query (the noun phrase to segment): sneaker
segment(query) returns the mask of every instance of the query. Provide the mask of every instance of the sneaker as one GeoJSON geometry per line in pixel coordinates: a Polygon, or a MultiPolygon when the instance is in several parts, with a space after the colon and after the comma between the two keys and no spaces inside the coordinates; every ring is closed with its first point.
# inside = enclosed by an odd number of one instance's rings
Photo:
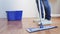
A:
{"type": "Polygon", "coordinates": [[[37,24],[40,24],[42,22],[43,26],[44,25],[52,24],[51,20],[44,19],[46,20],[40,20],[42,21],[37,24]]]}

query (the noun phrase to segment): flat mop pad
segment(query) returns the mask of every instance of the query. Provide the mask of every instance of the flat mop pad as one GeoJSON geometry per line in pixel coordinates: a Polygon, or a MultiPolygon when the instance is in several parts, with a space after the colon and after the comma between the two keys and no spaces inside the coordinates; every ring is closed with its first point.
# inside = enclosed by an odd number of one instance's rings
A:
{"type": "Polygon", "coordinates": [[[50,29],[57,28],[57,26],[45,26],[41,28],[29,28],[26,30],[30,33],[39,31],[48,30],[50,29]]]}

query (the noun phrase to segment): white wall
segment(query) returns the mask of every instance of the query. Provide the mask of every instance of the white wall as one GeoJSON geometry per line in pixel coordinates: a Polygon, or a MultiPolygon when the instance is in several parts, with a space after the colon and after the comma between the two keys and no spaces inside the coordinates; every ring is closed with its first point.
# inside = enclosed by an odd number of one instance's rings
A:
{"type": "Polygon", "coordinates": [[[5,17],[4,8],[3,7],[2,0],[0,0],[0,18],[1,18],[5,17]]]}
{"type": "Polygon", "coordinates": [[[52,10],[51,13],[52,11],[52,17],[60,17],[60,7],[59,9],[60,5],[60,0],[49,0],[51,3],[52,8],[51,6],[52,10]]]}
{"type": "Polygon", "coordinates": [[[23,10],[23,17],[35,17],[37,15],[35,15],[37,10],[35,2],[35,0],[1,0],[0,5],[1,5],[0,8],[0,18],[6,18],[6,11],[9,10],[23,10]]]}
{"type": "Polygon", "coordinates": [[[22,8],[24,12],[24,16],[22,17],[36,17],[37,9],[36,5],[35,0],[22,0],[22,8]]]}
{"type": "Polygon", "coordinates": [[[6,11],[9,10],[20,10],[21,8],[21,0],[1,0],[0,4],[1,2],[0,6],[1,4],[0,9],[0,18],[6,18],[6,11]]]}
{"type": "MultiPolygon", "coordinates": [[[[36,6],[35,0],[0,0],[0,18],[6,18],[6,12],[7,10],[23,10],[23,19],[24,17],[35,17],[38,16],[37,7],[36,6]]],[[[60,2],[59,2],[60,0],[56,0],[54,1],[54,0],[52,0],[50,1],[52,5],[52,12],[53,14],[58,14],[59,13],[60,14],[60,8],[59,8],[60,5],[59,4],[60,2]],[[59,11],[57,12],[57,10],[59,11]],[[58,9],[59,9],[59,10],[58,9]]]]}

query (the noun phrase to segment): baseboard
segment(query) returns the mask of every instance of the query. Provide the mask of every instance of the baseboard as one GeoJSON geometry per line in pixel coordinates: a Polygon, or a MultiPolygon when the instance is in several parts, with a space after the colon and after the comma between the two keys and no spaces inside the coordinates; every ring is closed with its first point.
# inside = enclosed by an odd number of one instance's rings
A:
{"type": "MultiPolygon", "coordinates": [[[[60,14],[51,14],[52,17],[60,17],[60,14]]],[[[39,18],[37,17],[33,16],[35,17],[22,17],[25,18],[39,18]]],[[[2,18],[4,17],[0,17],[1,18],[2,18]]],[[[4,18],[6,18],[5,16],[4,18]]]]}
{"type": "Polygon", "coordinates": [[[60,17],[60,14],[51,14],[52,17],[60,17]]]}

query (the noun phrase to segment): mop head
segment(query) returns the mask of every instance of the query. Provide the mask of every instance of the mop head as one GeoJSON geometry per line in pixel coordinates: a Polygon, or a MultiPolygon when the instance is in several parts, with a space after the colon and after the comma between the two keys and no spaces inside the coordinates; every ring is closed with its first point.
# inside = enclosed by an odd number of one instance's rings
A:
{"type": "Polygon", "coordinates": [[[47,30],[55,28],[57,28],[57,26],[45,26],[42,28],[29,28],[26,30],[30,33],[40,31],[47,30]]]}

